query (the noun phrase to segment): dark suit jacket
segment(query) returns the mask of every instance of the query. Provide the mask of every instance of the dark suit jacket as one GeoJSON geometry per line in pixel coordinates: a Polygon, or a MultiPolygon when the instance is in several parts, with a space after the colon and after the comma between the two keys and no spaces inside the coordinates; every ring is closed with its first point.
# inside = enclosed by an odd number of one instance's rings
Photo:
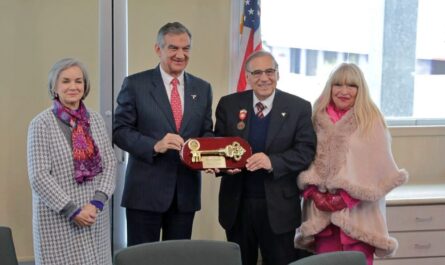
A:
{"type": "MultiPolygon", "coordinates": [[[[133,209],[160,212],[165,212],[170,205],[174,196],[175,188],[177,188],[178,209],[183,212],[192,212],[200,209],[200,200],[201,178],[200,172],[187,169],[181,162],[178,151],[170,150],[163,154],[154,154],[154,145],[168,133],[177,133],[171,108],[161,75],[159,67],[126,77],[117,100],[118,105],[116,109],[113,130],[113,140],[116,145],[129,153],[125,184],[121,206],[133,209]]],[[[211,114],[212,95],[210,83],[185,72],[184,111],[182,123],[179,134],[184,140],[194,137],[211,136],[213,124],[211,114]]]]}
{"type": "MultiPolygon", "coordinates": [[[[278,234],[291,231],[298,227],[301,221],[301,213],[299,193],[297,185],[297,177],[300,171],[305,170],[309,165],[315,156],[316,138],[311,119],[311,107],[310,103],[298,97],[277,89],[271,111],[268,115],[271,115],[266,142],[266,153],[271,160],[273,171],[269,173],[264,182],[269,220],[273,231],[278,234]]],[[[248,139],[249,131],[249,115],[255,115],[253,111],[253,91],[249,90],[241,93],[232,94],[221,98],[216,111],[216,118],[215,135],[220,136],[238,136],[248,139]],[[243,109],[248,110],[245,130],[239,130],[237,126],[239,120],[239,112],[243,109]]],[[[239,174],[222,176],[219,197],[219,220],[224,229],[229,230],[234,224],[242,198],[243,182],[243,172],[239,174]]]]}

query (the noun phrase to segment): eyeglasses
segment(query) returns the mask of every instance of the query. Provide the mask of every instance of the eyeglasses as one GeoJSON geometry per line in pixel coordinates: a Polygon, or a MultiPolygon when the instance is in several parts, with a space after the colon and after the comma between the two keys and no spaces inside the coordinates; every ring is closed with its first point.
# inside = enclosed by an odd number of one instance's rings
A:
{"type": "Polygon", "coordinates": [[[246,71],[249,73],[255,78],[259,78],[265,73],[267,77],[272,77],[277,71],[277,69],[269,68],[270,69],[262,70],[256,70],[249,72],[251,71],[246,71]]]}

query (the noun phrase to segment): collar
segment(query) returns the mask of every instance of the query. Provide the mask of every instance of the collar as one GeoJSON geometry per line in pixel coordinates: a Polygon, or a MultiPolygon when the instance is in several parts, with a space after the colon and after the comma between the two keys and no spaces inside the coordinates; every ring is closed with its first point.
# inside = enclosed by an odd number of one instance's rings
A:
{"type": "Polygon", "coordinates": [[[326,111],[329,116],[331,120],[334,124],[342,118],[350,109],[344,110],[339,110],[335,107],[334,103],[330,102],[326,108],[326,111]]]}
{"type": "MultiPolygon", "coordinates": [[[[165,84],[170,84],[174,77],[169,74],[163,70],[163,69],[161,65],[159,65],[161,76],[165,84]]],[[[179,81],[179,85],[182,86],[184,85],[184,70],[177,78],[179,81]]]]}
{"type": "Polygon", "coordinates": [[[261,102],[265,107],[266,105],[266,110],[265,108],[266,113],[265,114],[269,112],[272,109],[274,97],[275,97],[276,89],[275,89],[271,95],[267,98],[264,100],[259,100],[253,91],[252,95],[253,93],[253,107],[256,111],[255,105],[259,102],[261,102]]]}

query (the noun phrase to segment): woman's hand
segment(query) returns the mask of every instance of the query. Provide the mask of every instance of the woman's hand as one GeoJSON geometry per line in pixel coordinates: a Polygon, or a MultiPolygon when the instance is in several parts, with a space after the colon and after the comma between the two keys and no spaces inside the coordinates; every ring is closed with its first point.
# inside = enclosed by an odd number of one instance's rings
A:
{"type": "Polygon", "coordinates": [[[343,199],[339,194],[328,194],[327,197],[328,204],[329,204],[332,211],[338,211],[348,207],[347,206],[347,205],[343,199]]]}
{"type": "Polygon", "coordinates": [[[324,211],[332,212],[333,210],[327,199],[326,193],[319,192],[318,190],[311,194],[309,198],[311,198],[315,204],[315,205],[319,210],[324,211]]]}
{"type": "Polygon", "coordinates": [[[95,206],[91,204],[86,204],[86,205],[82,207],[81,211],[73,218],[73,221],[78,225],[82,227],[85,227],[93,225],[96,221],[97,215],[97,210],[95,206]]]}

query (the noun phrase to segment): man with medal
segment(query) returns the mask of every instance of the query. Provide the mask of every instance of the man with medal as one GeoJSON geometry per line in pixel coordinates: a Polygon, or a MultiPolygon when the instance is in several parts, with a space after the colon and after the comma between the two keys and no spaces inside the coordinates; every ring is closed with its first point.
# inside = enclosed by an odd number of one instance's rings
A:
{"type": "Polygon", "coordinates": [[[251,145],[253,155],[248,158],[244,168],[226,169],[216,169],[216,176],[222,176],[219,197],[219,220],[226,233],[228,241],[234,242],[240,245],[243,265],[257,265],[258,249],[260,249],[263,261],[268,264],[285,265],[304,255],[293,247],[294,230],[301,222],[300,194],[297,185],[297,175],[308,167],[315,155],[316,139],[311,119],[311,106],[308,101],[277,89],[276,85],[279,78],[278,65],[272,54],[265,51],[256,51],[245,62],[247,83],[253,89],[221,97],[216,110],[216,118],[215,135],[222,137],[241,137],[251,145]]]}

